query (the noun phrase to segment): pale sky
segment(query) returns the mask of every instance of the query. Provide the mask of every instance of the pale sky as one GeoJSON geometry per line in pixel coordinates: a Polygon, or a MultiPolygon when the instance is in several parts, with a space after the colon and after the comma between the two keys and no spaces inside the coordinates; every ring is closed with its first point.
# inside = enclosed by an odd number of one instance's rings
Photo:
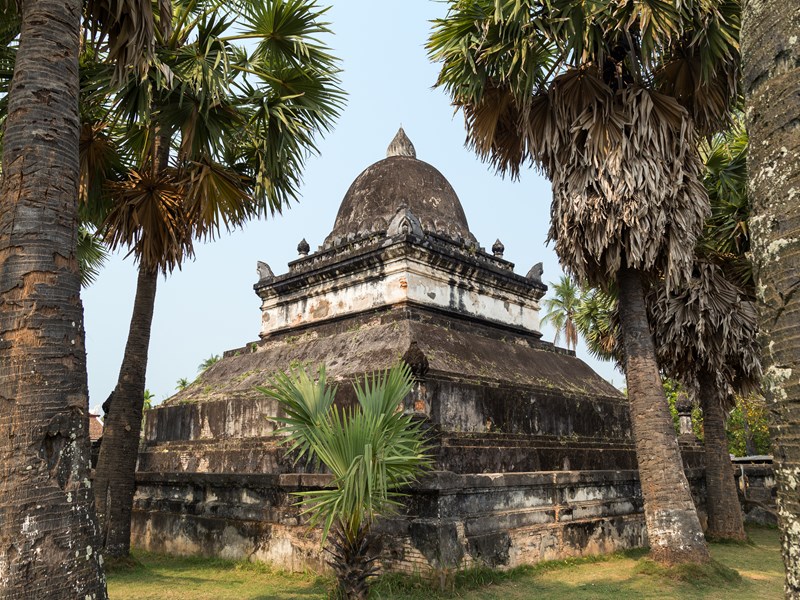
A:
{"type": "MultiPolygon", "coordinates": [[[[259,339],[260,303],[252,288],[257,279],[256,261],[263,260],[279,275],[287,272],[287,263],[297,257],[296,244],[305,237],[314,252],[331,229],[341,200],[351,183],[363,169],[384,157],[386,148],[401,124],[416,148],[417,157],[439,169],[452,184],[464,208],[472,232],[487,250],[498,237],[505,244],[505,258],[516,264],[515,272],[524,275],[536,262],[544,262],[543,282],[557,282],[561,272],[555,252],[546,245],[551,195],[549,181],[533,171],[524,172],[518,182],[501,178],[464,146],[465,132],[462,114],[455,114],[444,92],[432,89],[439,68],[427,59],[425,47],[432,19],[445,16],[446,4],[427,0],[408,0],[404,2],[337,0],[327,16],[335,35],[327,40],[342,66],[342,86],[348,94],[347,104],[333,131],[319,142],[320,155],[308,160],[299,202],[274,219],[255,222],[212,243],[196,246],[196,258],[159,283],[149,355],[147,386],[158,402],[174,394],[178,378],[194,379],[202,360],[259,339]]],[[[112,257],[95,284],[83,291],[91,407],[96,412],[116,383],[129,326],[136,281],[135,264],[123,254],[112,257]]],[[[594,361],[580,345],[577,354],[617,387],[624,387],[624,377],[609,363],[594,361]]],[[[544,328],[544,340],[553,341],[553,330],[544,328]]]]}

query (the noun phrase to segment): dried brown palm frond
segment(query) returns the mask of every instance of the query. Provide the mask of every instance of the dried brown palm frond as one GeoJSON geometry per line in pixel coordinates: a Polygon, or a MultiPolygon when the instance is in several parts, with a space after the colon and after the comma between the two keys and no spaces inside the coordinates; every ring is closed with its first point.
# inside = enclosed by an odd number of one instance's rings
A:
{"type": "Polygon", "coordinates": [[[185,212],[183,183],[174,169],[166,169],[160,173],[153,173],[148,169],[144,171],[131,170],[126,180],[109,184],[108,189],[114,203],[101,229],[105,232],[105,241],[113,248],[127,246],[145,268],[170,272],[187,258],[193,256],[192,231],[185,212]]]}
{"type": "Polygon", "coordinates": [[[761,376],[760,355],[756,338],[758,330],[755,306],[744,291],[727,279],[719,266],[706,260],[695,263],[693,277],[680,288],[668,292],[663,285],[652,287],[647,299],[651,326],[656,341],[659,364],[667,374],[691,386],[701,369],[717,375],[719,389],[724,390],[729,386],[741,393],[747,393],[757,386],[761,376]]]}
{"type": "Polygon", "coordinates": [[[520,128],[521,112],[514,97],[506,90],[487,83],[487,88],[479,102],[475,104],[466,104],[461,107],[464,112],[467,125],[467,143],[482,159],[487,160],[500,172],[509,172],[514,179],[519,176],[520,166],[526,162],[528,157],[528,146],[525,136],[525,130],[520,128]]]}
{"type": "MultiPolygon", "coordinates": [[[[665,274],[668,286],[678,283],[691,264],[694,248],[704,220],[709,211],[707,193],[700,180],[702,165],[696,152],[695,134],[689,114],[672,98],[644,88],[630,87],[611,94],[597,93],[573,121],[554,117],[553,123],[564,123],[545,144],[537,141],[539,158],[552,178],[553,196],[550,234],[562,263],[580,280],[598,286],[613,280],[622,266],[665,274]]],[[[570,113],[576,103],[573,90],[562,91],[554,84],[550,105],[555,115],[570,113]]]]}
{"type": "MultiPolygon", "coordinates": [[[[92,35],[98,44],[108,43],[108,61],[115,66],[114,80],[120,82],[131,72],[140,78],[144,76],[154,54],[156,25],[151,0],[87,0],[85,7],[86,16],[92,35]]],[[[161,13],[171,15],[171,3],[166,0],[160,0],[159,7],[161,13]]]]}
{"type": "Polygon", "coordinates": [[[104,187],[107,181],[115,178],[117,174],[123,171],[121,158],[116,143],[109,134],[107,124],[103,122],[84,122],[81,126],[79,141],[79,200],[82,206],[82,216],[91,222],[97,224],[101,223],[106,208],[104,204],[104,187]]]}
{"type": "Polygon", "coordinates": [[[195,237],[199,238],[206,237],[214,238],[223,227],[227,230],[243,225],[258,209],[250,193],[251,189],[248,179],[229,167],[209,159],[189,162],[182,171],[184,184],[186,216],[191,224],[195,237]]]}

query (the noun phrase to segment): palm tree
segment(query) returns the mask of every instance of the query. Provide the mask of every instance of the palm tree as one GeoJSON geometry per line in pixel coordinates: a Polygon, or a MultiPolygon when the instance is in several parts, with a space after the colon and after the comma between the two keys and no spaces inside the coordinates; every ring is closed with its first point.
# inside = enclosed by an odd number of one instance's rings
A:
{"type": "Polygon", "coordinates": [[[179,378],[176,382],[176,390],[181,391],[185,389],[189,386],[189,380],[186,378],[179,378]]]}
{"type": "Polygon", "coordinates": [[[554,296],[544,300],[544,306],[547,312],[541,320],[542,324],[550,324],[555,328],[554,344],[558,344],[560,333],[564,333],[567,349],[575,350],[577,346],[578,336],[575,320],[576,314],[581,298],[581,290],[568,275],[563,275],[558,284],[550,283],[550,287],[554,290],[554,296]]]}
{"type": "Polygon", "coordinates": [[[202,373],[209,368],[214,364],[220,360],[220,356],[213,354],[210,357],[202,361],[198,366],[198,372],[202,373]]]}
{"type": "Polygon", "coordinates": [[[668,291],[664,285],[655,285],[648,296],[648,303],[660,366],[668,375],[697,390],[703,412],[708,516],[708,535],[718,538],[741,540],[746,539],[729,452],[726,430],[727,414],[734,408],[734,393],[748,394],[756,390],[762,378],[757,337],[758,330],[754,300],[755,291],[749,262],[745,256],[750,249],[747,222],[749,211],[746,170],[747,134],[739,121],[728,131],[700,145],[706,167],[704,181],[711,201],[712,213],[706,221],[703,235],[696,249],[696,260],[691,279],[668,291]]]}
{"type": "MultiPolygon", "coordinates": [[[[4,45],[0,55],[0,74],[14,72],[3,101],[2,174],[0,180],[0,317],[0,396],[5,407],[0,412],[0,461],[4,467],[0,483],[0,595],[4,598],[107,598],[97,538],[97,527],[89,481],[88,396],[77,249],[78,235],[77,199],[79,182],[78,148],[79,128],[78,101],[79,92],[78,59],[82,8],[80,0],[32,0],[19,3],[1,0],[0,21],[4,45]]],[[[98,7],[122,70],[148,53],[139,40],[130,39],[131,9],[138,4],[123,0],[98,7]]],[[[133,31],[145,23],[133,22],[133,31]]]]}
{"type": "Polygon", "coordinates": [[[756,388],[761,375],[757,342],[757,322],[754,304],[743,290],[728,279],[719,265],[707,260],[698,260],[692,279],[668,293],[663,286],[655,286],[648,299],[660,365],[668,375],[697,390],[703,413],[708,521],[707,535],[717,538],[744,540],[746,536],[731,463],[725,426],[727,413],[733,408],[733,395],[728,389],[746,393],[756,388]]]}
{"type": "MultiPolygon", "coordinates": [[[[107,70],[87,67],[87,98],[101,97],[107,112],[90,124],[92,147],[117,153],[126,168],[122,176],[105,184],[101,198],[111,203],[101,227],[111,247],[128,247],[139,263],[137,289],[126,348],[117,384],[112,394],[94,483],[98,510],[103,519],[105,552],[119,557],[129,553],[131,512],[150,332],[159,272],[167,274],[193,255],[193,240],[214,238],[222,232],[242,225],[248,219],[278,213],[296,196],[305,157],[316,150],[314,137],[330,128],[344,98],[338,86],[336,61],[316,38],[329,32],[313,0],[256,0],[244,2],[175,2],[173,11],[159,13],[155,57],[143,79],[129,79],[125,87],[113,94],[107,70]],[[125,124],[121,141],[114,126],[125,124]],[[236,45],[246,40],[253,41],[251,46],[236,45]]],[[[115,162],[94,160],[90,164],[115,162]]]]}
{"type": "Polygon", "coordinates": [[[299,492],[303,513],[309,515],[311,526],[322,523],[322,545],[329,539],[330,564],[337,576],[339,592],[347,599],[367,599],[370,578],[376,574],[381,542],[371,528],[377,517],[395,512],[401,505],[402,494],[399,489],[413,482],[431,464],[420,423],[402,412],[402,401],[412,390],[414,378],[409,367],[401,363],[386,371],[367,375],[353,384],[359,406],[348,409],[334,406],[335,389],[327,385],[324,367],[320,367],[315,382],[304,369],[292,370],[290,374],[280,373],[271,380],[271,388],[259,388],[262,392],[277,400],[279,408],[285,416],[276,418],[283,425],[284,445],[300,459],[319,462],[331,473],[333,483],[323,489],[299,492]]]}
{"type": "Polygon", "coordinates": [[[617,305],[617,298],[614,292],[606,292],[598,288],[591,288],[584,291],[575,313],[575,322],[577,331],[584,339],[590,354],[596,358],[603,360],[612,360],[621,366],[622,360],[619,339],[619,321],[617,305]]]}
{"type": "Polygon", "coordinates": [[[778,493],[777,499],[786,574],[786,598],[800,598],[800,498],[797,492],[800,481],[800,380],[800,297],[797,293],[797,266],[800,262],[800,205],[796,197],[800,184],[800,166],[796,163],[799,131],[795,122],[800,109],[797,91],[800,69],[797,60],[798,23],[796,5],[788,7],[774,0],[745,3],[742,32],[743,75],[747,121],[751,150],[748,160],[752,213],[750,224],[752,235],[752,253],[756,282],[764,373],[764,391],[773,416],[770,428],[778,493]]]}
{"type": "Polygon", "coordinates": [[[566,0],[455,0],[446,18],[437,22],[429,44],[432,57],[443,63],[437,84],[444,87],[465,114],[470,145],[502,171],[517,175],[522,164],[531,161],[552,180],[551,236],[563,267],[583,285],[618,287],[620,324],[631,416],[652,558],[662,562],[708,561],[709,555],[689,489],[660,378],[644,300],[646,277],[662,274],[672,287],[690,272],[694,247],[709,206],[700,178],[702,165],[695,150],[697,139],[723,125],[736,95],[738,5],[737,1],[582,3],[566,0]]]}

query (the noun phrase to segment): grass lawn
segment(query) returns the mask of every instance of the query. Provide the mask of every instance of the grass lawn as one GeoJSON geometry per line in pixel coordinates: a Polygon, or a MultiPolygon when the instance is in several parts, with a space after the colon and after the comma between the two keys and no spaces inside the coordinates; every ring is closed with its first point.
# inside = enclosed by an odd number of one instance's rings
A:
{"type": "MultiPolygon", "coordinates": [[[[712,544],[712,555],[718,563],[714,568],[699,572],[690,568],[679,572],[664,572],[643,559],[644,551],[633,551],[607,556],[547,563],[506,572],[474,571],[458,574],[454,591],[436,594],[424,581],[393,576],[382,578],[373,588],[372,598],[399,600],[419,600],[431,598],[450,598],[520,600],[624,599],[645,598],[725,599],[734,598],[782,599],[783,565],[780,554],[778,530],[751,527],[748,531],[751,544],[712,544]],[[740,577],[725,568],[737,569],[740,577]]],[[[326,598],[331,579],[313,574],[290,574],[269,569],[266,565],[207,559],[173,557],[136,552],[134,556],[138,564],[112,567],[107,575],[110,600],[216,600],[319,599],[326,598]]]]}

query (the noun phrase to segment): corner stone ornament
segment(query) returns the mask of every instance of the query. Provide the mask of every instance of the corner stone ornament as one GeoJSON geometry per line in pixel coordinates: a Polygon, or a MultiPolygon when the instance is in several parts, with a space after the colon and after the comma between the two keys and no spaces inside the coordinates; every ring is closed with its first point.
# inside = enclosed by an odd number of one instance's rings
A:
{"type": "Polygon", "coordinates": [[[400,235],[413,235],[420,238],[425,237],[420,221],[410,209],[401,207],[392,219],[389,225],[386,233],[387,237],[392,237],[400,235]]]}
{"type": "Polygon", "coordinates": [[[499,258],[503,258],[505,248],[501,241],[498,238],[491,248],[494,256],[499,258]]]}
{"type": "Polygon", "coordinates": [[[526,276],[527,278],[540,283],[542,282],[543,268],[543,263],[539,262],[534,265],[528,272],[526,276]]]}
{"type": "Polygon", "coordinates": [[[310,251],[310,246],[304,237],[299,243],[297,247],[298,254],[302,257],[304,257],[308,255],[310,251]]]}
{"type": "Polygon", "coordinates": [[[258,282],[268,281],[274,279],[274,274],[268,264],[262,261],[257,261],[257,272],[259,277],[258,282]]]}

